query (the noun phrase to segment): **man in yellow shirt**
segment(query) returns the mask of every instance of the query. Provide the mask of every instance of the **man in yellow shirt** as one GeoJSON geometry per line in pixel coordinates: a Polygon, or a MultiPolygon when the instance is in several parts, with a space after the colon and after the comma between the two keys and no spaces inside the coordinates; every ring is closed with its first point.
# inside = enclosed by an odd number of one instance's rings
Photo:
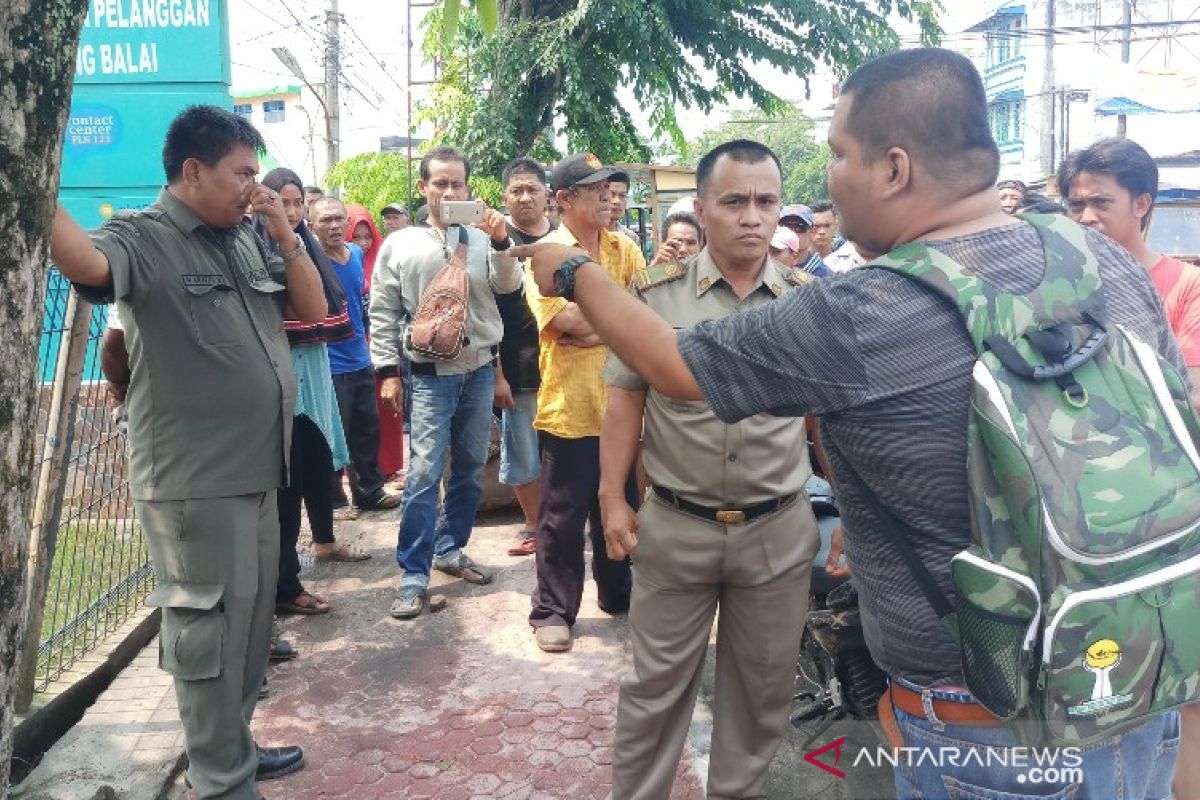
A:
{"type": "MultiPolygon", "coordinates": [[[[587,524],[593,549],[592,569],[601,609],[613,614],[628,610],[631,585],[629,561],[607,558],[599,507],[599,436],[606,405],[607,387],[601,375],[608,353],[575,304],[559,298],[542,297],[532,279],[526,281],[527,297],[539,328],[541,382],[534,425],[542,444],[542,479],[536,536],[537,586],[533,593],[530,620],[539,647],[546,652],[563,652],[571,648],[571,632],[581,601],[585,574],[583,534],[587,524]]],[[[561,160],[550,173],[550,185],[562,214],[562,225],[542,240],[584,248],[622,287],[628,287],[636,272],[646,266],[643,256],[626,236],[606,230],[612,213],[608,181],[616,170],[605,168],[595,156],[581,153],[561,160]]],[[[636,487],[631,474],[627,487],[630,504],[637,508],[636,487]]]]}

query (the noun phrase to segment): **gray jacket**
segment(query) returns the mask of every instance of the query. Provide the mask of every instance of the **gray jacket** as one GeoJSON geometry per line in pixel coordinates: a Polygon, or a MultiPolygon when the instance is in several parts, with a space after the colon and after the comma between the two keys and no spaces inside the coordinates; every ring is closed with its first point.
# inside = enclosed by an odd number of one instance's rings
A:
{"type": "MultiPolygon", "coordinates": [[[[516,260],[503,251],[494,250],[487,235],[478,229],[467,228],[468,238],[467,268],[470,279],[468,315],[465,336],[468,341],[454,361],[438,361],[403,349],[406,327],[416,310],[426,286],[449,260],[451,252],[438,229],[411,226],[388,235],[378,254],[370,291],[371,355],[375,368],[398,365],[401,354],[413,362],[435,363],[438,376],[470,372],[492,361],[494,348],[502,338],[503,326],[493,293],[505,294],[517,291],[522,285],[523,274],[516,260]]],[[[448,230],[450,240],[455,246],[459,238],[457,225],[448,230]]]]}

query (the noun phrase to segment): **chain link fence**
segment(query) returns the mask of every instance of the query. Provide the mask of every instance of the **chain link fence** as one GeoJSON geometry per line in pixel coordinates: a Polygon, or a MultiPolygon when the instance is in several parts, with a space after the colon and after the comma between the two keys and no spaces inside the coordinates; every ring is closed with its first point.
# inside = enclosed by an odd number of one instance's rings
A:
{"type": "Polygon", "coordinates": [[[110,307],[98,305],[91,310],[84,352],[73,354],[70,333],[72,310],[69,284],[53,268],[49,274],[39,357],[39,385],[34,523],[50,556],[48,576],[31,578],[45,582],[45,605],[34,678],[34,691],[43,691],[135,613],[152,587],[153,578],[144,539],[135,518],[128,488],[125,434],[116,423],[100,367],[100,345],[110,307]],[[74,381],[64,381],[65,358],[82,359],[82,378],[75,393],[69,390],[74,381]]]}

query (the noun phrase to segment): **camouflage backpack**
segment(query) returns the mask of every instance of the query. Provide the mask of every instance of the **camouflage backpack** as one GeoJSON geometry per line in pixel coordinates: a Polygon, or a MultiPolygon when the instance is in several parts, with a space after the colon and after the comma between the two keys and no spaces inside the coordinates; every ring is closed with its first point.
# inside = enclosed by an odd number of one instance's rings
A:
{"type": "Polygon", "coordinates": [[[953,608],[909,547],[899,548],[930,601],[958,640],[967,687],[990,712],[1013,723],[1026,739],[1077,744],[1104,737],[1200,697],[1200,465],[1200,426],[1180,375],[1125,327],[1108,322],[1098,264],[1080,227],[1059,216],[1023,216],[1038,230],[1047,268],[1040,284],[1024,297],[1004,293],[952,259],[920,243],[905,244],[874,263],[934,288],[960,311],[977,352],[967,434],[972,545],[950,562],[958,603],[953,608]]]}

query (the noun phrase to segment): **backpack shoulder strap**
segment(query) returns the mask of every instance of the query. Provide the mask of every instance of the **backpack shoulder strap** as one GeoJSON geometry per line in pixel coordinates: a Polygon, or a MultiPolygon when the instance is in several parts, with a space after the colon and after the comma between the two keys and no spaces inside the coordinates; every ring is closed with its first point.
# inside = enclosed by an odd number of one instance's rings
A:
{"type": "Polygon", "coordinates": [[[465,226],[456,226],[458,231],[458,243],[451,255],[449,264],[463,269],[467,269],[467,258],[469,246],[469,238],[465,226]]]}

